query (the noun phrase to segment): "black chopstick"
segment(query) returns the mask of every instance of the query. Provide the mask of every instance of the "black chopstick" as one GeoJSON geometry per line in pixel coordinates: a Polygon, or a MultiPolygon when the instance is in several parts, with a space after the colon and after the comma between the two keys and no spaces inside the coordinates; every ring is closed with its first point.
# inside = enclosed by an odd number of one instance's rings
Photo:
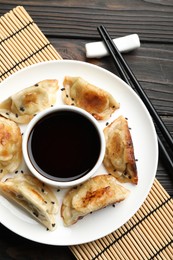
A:
{"type": "MultiPolygon", "coordinates": [[[[140,97],[146,106],[157,126],[160,130],[171,150],[173,150],[173,139],[163,122],[157,113],[155,109],[148,98],[135,76],[129,67],[121,54],[109,35],[105,27],[101,25],[101,26],[97,28],[107,48],[113,59],[121,78],[129,85],[137,91],[140,97]]],[[[162,154],[167,161],[167,163],[170,165],[166,165],[172,170],[173,170],[173,161],[169,155],[165,147],[161,141],[159,137],[158,138],[159,147],[160,149],[162,154]]]]}
{"type": "Polygon", "coordinates": [[[123,57],[114,43],[110,37],[107,31],[104,26],[99,26],[101,27],[98,27],[99,32],[104,39],[105,44],[110,43],[111,49],[111,55],[114,54],[114,57],[113,55],[114,60],[117,64],[117,67],[121,77],[124,80],[129,84],[129,79],[128,81],[127,77],[124,72],[124,70],[133,84],[140,97],[143,101],[155,122],[158,127],[162,133],[167,142],[171,149],[172,151],[173,149],[173,139],[163,122],[157,113],[155,109],[148,98],[146,94],[141,86],[133,73],[127,64],[123,57]],[[119,58],[119,62],[118,60],[119,58]],[[123,70],[122,68],[123,66],[123,70]]]}

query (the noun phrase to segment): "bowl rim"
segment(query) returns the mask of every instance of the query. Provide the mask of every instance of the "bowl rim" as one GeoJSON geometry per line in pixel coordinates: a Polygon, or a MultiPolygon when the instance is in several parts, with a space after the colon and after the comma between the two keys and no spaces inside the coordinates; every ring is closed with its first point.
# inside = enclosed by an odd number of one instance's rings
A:
{"type": "Polygon", "coordinates": [[[65,105],[59,105],[59,106],[47,108],[40,112],[29,122],[23,135],[22,148],[23,157],[26,165],[31,173],[32,174],[38,179],[48,185],[59,188],[68,188],[79,185],[80,184],[84,182],[94,175],[99,167],[102,163],[104,158],[106,146],[104,134],[103,130],[97,121],[90,113],[83,109],[78,107],[65,105]],[[100,149],[100,153],[97,161],[93,168],[86,174],[80,178],[70,181],[63,181],[63,182],[50,179],[47,178],[39,173],[35,168],[31,162],[28,153],[28,148],[27,150],[28,142],[28,138],[35,124],[40,120],[50,114],[60,110],[69,111],[73,111],[79,113],[87,118],[93,123],[96,128],[99,135],[101,147],[100,149]]]}

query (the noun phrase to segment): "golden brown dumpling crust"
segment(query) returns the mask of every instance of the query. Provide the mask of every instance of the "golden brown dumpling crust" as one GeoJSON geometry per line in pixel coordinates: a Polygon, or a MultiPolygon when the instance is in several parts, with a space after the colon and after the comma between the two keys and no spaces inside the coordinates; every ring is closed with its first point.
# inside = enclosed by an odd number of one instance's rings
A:
{"type": "Polygon", "coordinates": [[[31,214],[36,219],[50,230],[54,230],[56,227],[56,221],[55,217],[58,210],[58,203],[57,199],[52,190],[45,185],[32,175],[19,173],[14,175],[13,177],[8,178],[5,180],[0,182],[0,193],[5,197],[11,201],[16,203],[31,214]]]}
{"type": "Polygon", "coordinates": [[[76,188],[72,188],[64,197],[61,209],[61,215],[63,219],[65,225],[68,226],[74,224],[79,218],[83,217],[91,212],[98,210],[107,206],[111,204],[114,204],[123,200],[128,196],[129,192],[127,189],[118,184],[116,180],[113,176],[104,174],[105,175],[99,175],[92,178],[76,188]]]}
{"type": "Polygon", "coordinates": [[[25,124],[29,122],[33,117],[35,114],[49,107],[54,104],[55,104],[56,100],[56,93],[59,87],[58,85],[58,81],[56,80],[44,80],[39,82],[33,86],[26,88],[13,95],[1,103],[0,104],[0,114],[7,118],[8,118],[16,122],[21,124],[25,124]]]}
{"type": "Polygon", "coordinates": [[[0,116],[0,171],[10,172],[10,173],[15,171],[18,167],[21,162],[22,158],[22,138],[19,126],[14,122],[10,120],[0,116]]]}
{"type": "Polygon", "coordinates": [[[121,182],[127,182],[135,184],[139,183],[138,182],[138,180],[136,164],[134,154],[134,149],[130,132],[128,126],[127,120],[122,116],[120,116],[104,129],[104,131],[106,142],[106,150],[104,160],[103,162],[105,167],[109,173],[116,177],[116,179],[120,181],[121,182]]]}
{"type": "Polygon", "coordinates": [[[119,108],[119,103],[107,92],[89,83],[83,79],[79,77],[74,77],[66,76],[63,83],[64,87],[64,92],[63,90],[62,95],[64,102],[68,105],[74,105],[78,107],[82,108],[91,114],[98,120],[103,120],[108,119],[115,110],[119,108]]]}

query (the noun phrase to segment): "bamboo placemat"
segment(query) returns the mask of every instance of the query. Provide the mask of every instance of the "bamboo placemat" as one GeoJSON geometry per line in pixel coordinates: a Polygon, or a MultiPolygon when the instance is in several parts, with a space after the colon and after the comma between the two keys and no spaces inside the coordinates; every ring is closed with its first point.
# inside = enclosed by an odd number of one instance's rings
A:
{"type": "Polygon", "coordinates": [[[0,18],[0,38],[1,66],[0,77],[1,81],[8,77],[11,74],[23,68],[28,66],[42,61],[53,60],[57,60],[62,59],[61,57],[47,39],[23,7],[18,6],[0,18]]]}
{"type": "Polygon", "coordinates": [[[102,259],[106,260],[113,259],[131,260],[140,259],[173,259],[173,201],[166,191],[156,179],[146,200],[134,216],[125,224],[121,228],[106,236],[93,242],[70,247],[76,258],[81,260],[88,259],[102,259]]]}
{"type": "MultiPolygon", "coordinates": [[[[129,260],[134,259],[173,259],[173,201],[166,191],[156,179],[146,200],[136,214],[125,224],[122,227],[105,237],[92,242],[80,245],[73,246],[69,247],[77,259],[96,259],[104,260],[115,259],[129,260]]],[[[1,61],[1,69],[0,80],[3,80],[18,70],[25,67],[42,61],[62,59],[60,55],[56,51],[23,7],[20,6],[15,8],[0,18],[1,32],[0,47],[1,61]]]]}

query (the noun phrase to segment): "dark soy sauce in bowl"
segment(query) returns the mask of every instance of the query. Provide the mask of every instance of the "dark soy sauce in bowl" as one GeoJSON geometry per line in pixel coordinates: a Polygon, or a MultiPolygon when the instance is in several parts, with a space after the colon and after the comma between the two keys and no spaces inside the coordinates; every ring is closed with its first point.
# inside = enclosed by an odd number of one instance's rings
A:
{"type": "Polygon", "coordinates": [[[36,123],[30,133],[28,141],[28,154],[34,168],[42,175],[48,179],[63,182],[76,180],[87,174],[96,164],[100,154],[101,146],[100,136],[96,127],[87,117],[77,112],[72,111],[60,110],[61,111],[56,111],[47,115],[36,123]]]}

